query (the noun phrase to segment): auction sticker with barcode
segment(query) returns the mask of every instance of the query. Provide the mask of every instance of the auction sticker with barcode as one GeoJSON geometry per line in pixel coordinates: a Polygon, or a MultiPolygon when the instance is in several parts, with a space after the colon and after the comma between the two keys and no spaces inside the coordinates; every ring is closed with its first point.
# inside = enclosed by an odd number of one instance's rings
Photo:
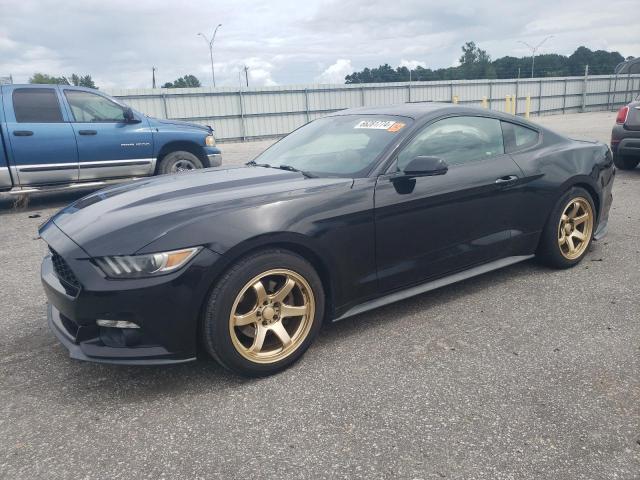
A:
{"type": "Polygon", "coordinates": [[[402,129],[406,125],[401,122],[392,121],[370,120],[364,120],[355,125],[354,129],[375,129],[386,130],[389,132],[394,133],[402,129]]]}
{"type": "Polygon", "coordinates": [[[358,123],[354,128],[359,129],[381,129],[386,130],[393,126],[397,122],[393,121],[369,120],[363,120],[358,123]]]}

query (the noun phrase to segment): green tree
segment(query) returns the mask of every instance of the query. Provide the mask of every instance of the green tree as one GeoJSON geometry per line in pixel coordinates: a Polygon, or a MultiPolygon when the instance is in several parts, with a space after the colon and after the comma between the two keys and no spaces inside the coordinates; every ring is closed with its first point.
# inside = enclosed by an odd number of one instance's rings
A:
{"type": "Polygon", "coordinates": [[[168,82],[163,85],[162,88],[189,88],[200,87],[201,83],[198,78],[193,75],[186,75],[182,77],[177,79],[173,82],[168,82]]]}
{"type": "Polygon", "coordinates": [[[36,73],[29,79],[29,83],[34,84],[50,84],[69,85],[80,86],[89,88],[98,89],[91,77],[91,75],[87,75],[81,76],[74,73],[68,78],[64,76],[58,77],[41,73],[36,73]]]}
{"type": "Polygon", "coordinates": [[[70,78],[70,83],[75,86],[80,86],[89,88],[98,89],[98,88],[95,84],[90,75],[79,76],[74,73],[70,78]]]}
{"type": "Polygon", "coordinates": [[[47,74],[39,73],[34,73],[34,75],[29,79],[29,83],[34,84],[54,84],[69,85],[69,83],[64,76],[58,77],[52,76],[47,74]]]}
{"type": "Polygon", "coordinates": [[[496,78],[496,74],[490,58],[486,51],[481,49],[473,41],[465,43],[462,47],[463,55],[459,58],[460,66],[456,71],[457,77],[463,79],[496,78]]]}
{"type": "MultiPolygon", "coordinates": [[[[522,77],[526,78],[531,76],[531,56],[520,57],[506,56],[492,61],[487,52],[481,49],[473,42],[467,42],[462,47],[462,54],[459,60],[460,66],[432,70],[428,68],[418,67],[411,71],[411,80],[418,81],[472,79],[512,78],[522,77]]],[[[616,65],[625,59],[619,52],[609,52],[602,50],[593,51],[581,45],[570,57],[558,54],[546,54],[536,55],[534,76],[539,77],[566,76],[580,76],[584,74],[585,66],[589,64],[589,73],[596,75],[613,73],[616,65]]],[[[409,70],[405,67],[399,67],[394,71],[387,63],[375,68],[366,68],[359,72],[355,72],[345,77],[345,83],[403,82],[409,80],[409,70]]]]}

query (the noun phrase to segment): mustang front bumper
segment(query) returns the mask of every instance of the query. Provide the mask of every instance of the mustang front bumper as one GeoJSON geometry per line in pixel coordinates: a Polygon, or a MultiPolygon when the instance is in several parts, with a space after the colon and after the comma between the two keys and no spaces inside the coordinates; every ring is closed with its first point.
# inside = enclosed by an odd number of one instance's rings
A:
{"type": "Polygon", "coordinates": [[[187,266],[176,272],[158,277],[124,280],[108,279],[92,261],[87,254],[51,223],[41,235],[49,245],[52,253],[43,259],[41,274],[42,282],[48,301],[47,313],[49,325],[55,335],[69,351],[72,358],[105,363],[130,364],[155,364],[178,363],[196,359],[197,333],[200,310],[213,279],[214,264],[220,256],[205,248],[195,256],[187,266]],[[119,320],[136,324],[140,328],[120,328],[99,326],[96,320],[119,320]]]}

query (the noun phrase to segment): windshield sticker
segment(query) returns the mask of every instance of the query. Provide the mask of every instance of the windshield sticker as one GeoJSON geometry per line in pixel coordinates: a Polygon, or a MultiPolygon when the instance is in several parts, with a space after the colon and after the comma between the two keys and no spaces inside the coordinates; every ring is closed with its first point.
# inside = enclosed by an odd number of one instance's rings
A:
{"type": "Polygon", "coordinates": [[[393,126],[397,122],[393,121],[369,120],[364,120],[355,125],[354,129],[377,129],[386,130],[393,126]]]}
{"type": "Polygon", "coordinates": [[[404,123],[400,122],[396,122],[386,130],[393,133],[398,131],[402,129],[405,125],[404,123]]]}

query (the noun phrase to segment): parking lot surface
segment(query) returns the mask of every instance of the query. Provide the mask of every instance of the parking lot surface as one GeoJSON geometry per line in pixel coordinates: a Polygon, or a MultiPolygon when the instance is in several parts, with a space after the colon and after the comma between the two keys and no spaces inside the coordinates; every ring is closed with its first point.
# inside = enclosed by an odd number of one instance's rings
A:
{"type": "MultiPolygon", "coordinates": [[[[533,479],[640,479],[640,218],[640,169],[617,173],[608,237],[594,245],[581,265],[566,271],[551,270],[529,261],[329,325],[300,362],[278,376],[254,381],[235,377],[210,360],[169,367],[122,367],[74,362],[46,327],[45,298],[39,281],[39,265],[47,247],[36,236],[36,225],[79,194],[34,197],[27,208],[13,209],[11,200],[0,201],[0,479],[107,479],[315,478],[418,479],[442,478],[533,479]]],[[[598,113],[540,118],[540,122],[570,136],[607,141],[615,113],[598,113]]],[[[226,164],[247,161],[271,142],[221,145],[226,164]]]]}

